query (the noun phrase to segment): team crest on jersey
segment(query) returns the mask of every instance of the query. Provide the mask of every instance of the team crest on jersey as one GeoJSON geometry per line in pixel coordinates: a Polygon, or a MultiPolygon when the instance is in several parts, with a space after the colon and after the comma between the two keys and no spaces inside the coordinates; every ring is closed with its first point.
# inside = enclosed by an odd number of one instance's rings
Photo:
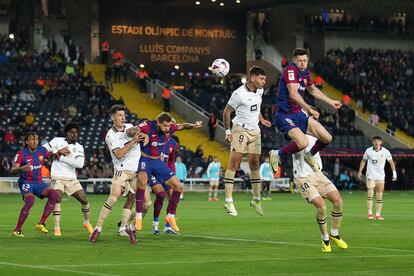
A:
{"type": "Polygon", "coordinates": [[[295,78],[294,71],[292,70],[288,70],[288,79],[291,80],[295,80],[295,78]]]}
{"type": "Polygon", "coordinates": [[[257,104],[253,105],[252,105],[250,109],[252,110],[250,111],[257,111],[257,104]]]}
{"type": "Polygon", "coordinates": [[[141,170],[145,170],[146,166],[146,164],[147,163],[143,162],[141,164],[141,170]]]}
{"type": "Polygon", "coordinates": [[[44,159],[43,155],[39,155],[39,160],[41,163],[44,159]]]}
{"type": "Polygon", "coordinates": [[[153,142],[152,141],[151,146],[155,147],[159,144],[157,142],[153,142]]]}
{"type": "Polygon", "coordinates": [[[287,118],[285,119],[291,126],[295,126],[295,124],[291,119],[287,118]]]}

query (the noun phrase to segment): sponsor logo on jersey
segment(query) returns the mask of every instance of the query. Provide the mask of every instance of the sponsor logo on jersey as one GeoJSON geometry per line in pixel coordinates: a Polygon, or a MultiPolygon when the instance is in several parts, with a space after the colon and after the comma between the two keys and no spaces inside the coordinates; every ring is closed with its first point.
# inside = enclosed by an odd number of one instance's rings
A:
{"type": "Polygon", "coordinates": [[[252,111],[257,111],[257,104],[253,105],[252,105],[250,109],[252,111]]]}

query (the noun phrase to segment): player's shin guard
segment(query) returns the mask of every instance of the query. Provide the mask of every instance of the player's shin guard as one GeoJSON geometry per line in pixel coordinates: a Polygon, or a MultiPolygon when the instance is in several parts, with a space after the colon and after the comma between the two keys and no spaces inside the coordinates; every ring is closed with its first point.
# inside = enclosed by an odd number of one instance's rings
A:
{"type": "Polygon", "coordinates": [[[153,218],[154,216],[154,222],[156,218],[157,220],[161,212],[163,205],[164,199],[166,195],[164,191],[162,191],[157,193],[156,194],[156,198],[154,202],[154,213],[153,218]]]}
{"type": "Polygon", "coordinates": [[[235,171],[233,171],[229,169],[227,169],[225,173],[224,179],[225,185],[225,192],[226,202],[233,202],[232,196],[233,190],[233,186],[235,174],[235,171]]]}
{"type": "Polygon", "coordinates": [[[54,209],[59,196],[58,196],[57,192],[51,189],[50,189],[47,194],[48,200],[45,205],[43,213],[39,223],[43,223],[44,224],[46,220],[54,209]]]}
{"type": "Polygon", "coordinates": [[[333,209],[331,213],[332,218],[331,233],[332,236],[338,236],[339,234],[339,229],[341,225],[342,218],[342,214],[343,206],[342,200],[338,201],[340,202],[335,202],[333,205],[333,209]]]}
{"type": "Polygon", "coordinates": [[[326,147],[329,144],[326,144],[322,142],[319,140],[317,140],[309,152],[313,155],[314,155],[326,147]]]}
{"type": "Polygon", "coordinates": [[[209,192],[208,197],[211,198],[213,197],[213,187],[211,184],[209,187],[209,192]]]}
{"type": "Polygon", "coordinates": [[[97,222],[96,227],[100,232],[102,228],[104,223],[104,222],[109,215],[112,210],[114,205],[117,203],[118,199],[118,198],[112,195],[110,195],[107,200],[104,204],[102,208],[97,222]]]}
{"type": "Polygon", "coordinates": [[[213,194],[214,198],[218,199],[217,198],[218,194],[218,186],[215,186],[215,188],[213,188],[213,194]]]}
{"type": "Polygon", "coordinates": [[[56,203],[52,214],[53,214],[54,222],[54,228],[60,228],[61,209],[61,203],[56,203]]]}
{"type": "Polygon", "coordinates": [[[368,188],[367,193],[367,202],[368,214],[372,214],[373,201],[374,189],[375,188],[368,188]]]}
{"type": "Polygon", "coordinates": [[[85,205],[81,204],[81,209],[84,219],[83,224],[89,224],[90,222],[89,223],[90,211],[90,206],[89,202],[85,205]]]}
{"type": "Polygon", "coordinates": [[[326,241],[329,240],[329,237],[327,229],[327,222],[326,209],[326,205],[325,205],[321,207],[317,207],[317,212],[316,219],[320,229],[322,239],[326,241]]]}
{"type": "Polygon", "coordinates": [[[137,218],[141,219],[142,217],[142,213],[145,196],[145,189],[138,188],[136,194],[136,210],[137,218]]]}
{"type": "Polygon", "coordinates": [[[256,200],[260,201],[261,183],[260,178],[260,174],[259,170],[252,170],[250,176],[250,181],[252,186],[253,194],[253,198],[256,200]]]}
{"type": "MultiPolygon", "coordinates": [[[[121,221],[120,230],[125,230],[131,215],[131,209],[127,208],[123,208],[122,210],[121,217],[121,221]]],[[[135,220],[135,215],[134,218],[135,220]]]]}
{"type": "Polygon", "coordinates": [[[25,197],[24,201],[25,203],[21,210],[18,220],[15,230],[16,231],[20,231],[22,230],[22,226],[24,223],[30,211],[30,210],[34,204],[35,199],[34,196],[28,196],[30,197],[25,197]]]}
{"type": "Polygon", "coordinates": [[[168,207],[168,211],[169,215],[175,215],[176,213],[177,206],[180,200],[180,198],[181,192],[175,191],[173,191],[170,199],[168,207]]]}
{"type": "Polygon", "coordinates": [[[382,207],[382,203],[383,193],[382,192],[380,193],[377,192],[376,195],[376,216],[380,216],[381,214],[382,207]]]}

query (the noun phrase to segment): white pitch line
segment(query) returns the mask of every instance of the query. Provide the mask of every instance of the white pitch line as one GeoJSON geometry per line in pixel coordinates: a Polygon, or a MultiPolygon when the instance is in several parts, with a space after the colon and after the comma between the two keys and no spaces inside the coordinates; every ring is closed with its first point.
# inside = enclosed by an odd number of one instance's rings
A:
{"type": "Polygon", "coordinates": [[[191,264],[217,263],[240,262],[251,262],[276,261],[299,260],[332,260],[333,257],[336,260],[351,259],[366,259],[395,258],[414,257],[414,255],[387,255],[365,256],[345,256],[331,255],[332,257],[328,256],[293,257],[277,257],[273,258],[243,259],[225,259],[227,260],[219,259],[211,259],[180,261],[154,262],[148,262],[126,263],[115,263],[111,264],[107,263],[87,264],[60,265],[38,266],[38,268],[49,267],[57,268],[66,267],[85,267],[108,266],[127,266],[134,265],[132,266],[147,265],[168,265],[191,264]]]}
{"type": "MultiPolygon", "coordinates": [[[[308,244],[289,242],[280,241],[264,240],[257,240],[249,239],[237,238],[217,237],[213,236],[193,235],[181,235],[184,237],[190,237],[208,239],[217,240],[236,241],[243,242],[260,243],[271,244],[286,245],[303,246],[318,247],[321,245],[313,244],[308,244]]],[[[373,247],[365,247],[351,246],[351,248],[360,249],[380,250],[385,251],[403,252],[410,253],[414,253],[414,250],[398,249],[389,248],[373,247]]]]}
{"type": "Polygon", "coordinates": [[[71,270],[62,268],[58,268],[51,266],[42,266],[30,265],[20,264],[5,262],[0,262],[0,265],[12,266],[16,267],[27,268],[56,271],[73,273],[78,274],[88,275],[107,276],[115,276],[118,274],[106,274],[102,273],[90,272],[75,270],[71,270]]]}

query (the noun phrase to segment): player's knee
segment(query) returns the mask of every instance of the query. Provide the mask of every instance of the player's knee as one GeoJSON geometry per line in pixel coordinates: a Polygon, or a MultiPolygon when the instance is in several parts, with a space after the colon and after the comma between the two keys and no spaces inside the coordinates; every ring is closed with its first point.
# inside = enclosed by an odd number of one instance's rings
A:
{"type": "Polygon", "coordinates": [[[333,138],[331,134],[327,133],[327,134],[324,138],[325,141],[322,141],[326,144],[327,144],[331,143],[333,138]]]}
{"type": "Polygon", "coordinates": [[[108,200],[111,204],[111,206],[112,206],[117,203],[118,199],[119,198],[113,195],[110,195],[108,199],[108,200]]]}
{"type": "Polygon", "coordinates": [[[156,198],[160,200],[164,200],[165,196],[166,198],[166,193],[163,191],[158,192],[156,194],[156,198]]]}
{"type": "Polygon", "coordinates": [[[341,198],[339,197],[334,201],[333,202],[333,208],[337,211],[342,212],[343,206],[343,202],[341,198]]]}
{"type": "Polygon", "coordinates": [[[301,140],[300,140],[296,142],[299,149],[302,150],[306,148],[308,146],[309,142],[307,139],[303,139],[301,140]]]}
{"type": "Polygon", "coordinates": [[[34,196],[32,195],[28,196],[26,196],[24,200],[25,204],[29,209],[33,207],[35,200],[34,196]]]}

